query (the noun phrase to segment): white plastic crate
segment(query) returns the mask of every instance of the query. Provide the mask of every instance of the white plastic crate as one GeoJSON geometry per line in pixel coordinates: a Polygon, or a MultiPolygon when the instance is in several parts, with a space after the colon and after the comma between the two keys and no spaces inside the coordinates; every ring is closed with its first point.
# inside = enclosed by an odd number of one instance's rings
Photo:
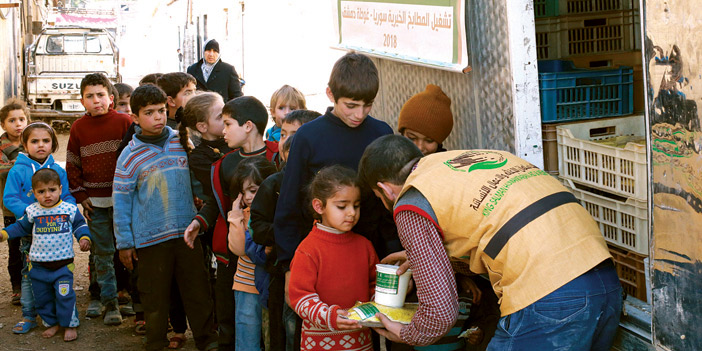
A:
{"type": "Polygon", "coordinates": [[[605,240],[613,245],[647,256],[649,252],[648,225],[648,213],[647,202],[629,198],[623,201],[580,189],[570,180],[562,179],[566,186],[575,196],[580,201],[582,206],[590,213],[599,226],[605,240]]]}
{"type": "Polygon", "coordinates": [[[628,143],[624,148],[602,144],[596,141],[621,136],[645,136],[644,115],[635,116],[592,120],[585,122],[579,122],[561,125],[557,127],[558,158],[559,174],[565,179],[624,197],[629,197],[646,202],[648,195],[646,144],[628,143]]]}
{"type": "Polygon", "coordinates": [[[639,11],[635,9],[628,10],[560,17],[535,18],[536,30],[537,59],[558,59],[576,55],[588,55],[631,51],[641,49],[641,40],[637,30],[640,23],[639,11]]]}

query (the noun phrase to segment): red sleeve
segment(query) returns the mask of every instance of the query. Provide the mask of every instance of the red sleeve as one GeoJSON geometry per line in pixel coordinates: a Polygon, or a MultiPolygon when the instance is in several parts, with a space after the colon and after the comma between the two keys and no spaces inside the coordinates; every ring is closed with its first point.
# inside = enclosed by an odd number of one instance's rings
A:
{"type": "Polygon", "coordinates": [[[432,221],[412,211],[403,211],[396,214],[396,220],[399,237],[406,251],[416,286],[419,303],[419,307],[417,312],[410,323],[401,329],[400,336],[403,341],[412,345],[427,345],[431,344],[447,333],[456,321],[458,313],[457,293],[454,273],[443,245],[439,231],[432,221]]]}
{"type": "Polygon", "coordinates": [[[78,129],[80,125],[79,121],[76,121],[71,129],[67,147],[66,164],[66,169],[69,185],[69,191],[75,198],[78,204],[84,201],[89,197],[83,185],[84,184],[82,168],[80,158],[80,144],[78,134],[78,129]]]}
{"type": "Polygon", "coordinates": [[[329,305],[321,301],[315,289],[317,281],[317,261],[310,255],[303,251],[297,250],[291,263],[290,268],[289,297],[291,305],[296,313],[304,320],[310,323],[316,328],[333,330],[337,330],[336,320],[338,315],[337,310],[341,307],[337,305],[329,305]]]}

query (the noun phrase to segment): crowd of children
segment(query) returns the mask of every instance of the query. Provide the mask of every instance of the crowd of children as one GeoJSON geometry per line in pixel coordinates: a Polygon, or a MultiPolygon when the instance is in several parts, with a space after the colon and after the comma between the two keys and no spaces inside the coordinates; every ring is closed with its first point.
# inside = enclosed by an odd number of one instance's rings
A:
{"type": "MultiPolygon", "coordinates": [[[[82,251],[91,250],[91,300],[86,315],[101,316],[105,325],[121,325],[124,316],[135,314],[135,333],[144,336],[146,350],[178,349],[186,342],[185,331],[189,327],[199,350],[371,350],[379,345],[377,335],[344,317],[356,301],[372,301],[378,258],[403,256],[391,215],[371,192],[359,188],[355,173],[364,148],[377,138],[394,132],[389,125],[368,115],[380,85],[377,68],[367,56],[350,52],[334,63],[326,93],[332,105],[323,115],[306,109],[304,94],[287,84],[273,93],[268,108],[255,97],[241,96],[225,102],[217,92],[195,92],[196,78],[184,72],[144,76],[136,90],[123,83],[112,85],[103,74],[88,74],[81,82],[81,100],[87,113],[70,128],[65,172],[50,155],[59,147],[53,128],[42,122],[29,123],[29,114],[22,101],[10,100],[0,111],[0,121],[5,132],[0,138],[0,176],[5,224],[0,240],[9,239],[13,303],[22,304],[22,320],[11,330],[20,335],[37,327],[37,313],[48,329],[42,334],[49,338],[63,328],[65,341],[76,340],[79,321],[73,285],[73,234],[82,251]],[[132,303],[119,308],[122,296],[128,295],[132,303]],[[274,126],[265,130],[270,116],[274,126]]],[[[436,85],[432,85],[406,102],[400,113],[398,131],[416,144],[424,154],[439,152],[453,125],[449,99],[436,85]]],[[[468,340],[476,344],[484,339],[482,331],[468,340]]],[[[476,286],[466,283],[465,287],[477,295],[476,286]]]]}

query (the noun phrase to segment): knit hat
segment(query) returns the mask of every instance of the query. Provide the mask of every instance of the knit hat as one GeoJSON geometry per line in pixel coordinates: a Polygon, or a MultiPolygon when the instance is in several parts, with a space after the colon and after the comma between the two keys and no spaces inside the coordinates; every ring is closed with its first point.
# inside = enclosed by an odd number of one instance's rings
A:
{"type": "Polygon", "coordinates": [[[450,108],[451,100],[438,86],[432,84],[428,84],[425,90],[411,97],[403,106],[400,112],[398,122],[398,129],[401,134],[405,128],[410,129],[426,136],[441,144],[451,132],[453,125],[453,116],[450,108]]]}
{"type": "Polygon", "coordinates": [[[211,39],[205,44],[204,49],[203,51],[214,50],[218,53],[220,52],[220,49],[219,44],[215,39],[211,39]]]}

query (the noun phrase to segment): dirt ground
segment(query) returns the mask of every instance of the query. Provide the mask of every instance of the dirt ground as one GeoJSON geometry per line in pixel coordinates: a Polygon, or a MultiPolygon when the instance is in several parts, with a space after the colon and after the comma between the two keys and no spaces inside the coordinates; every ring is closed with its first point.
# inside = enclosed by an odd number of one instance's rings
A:
{"type": "MultiPolygon", "coordinates": [[[[3,242],[0,246],[0,350],[24,351],[29,350],[97,350],[103,351],[120,350],[142,350],[142,337],[134,334],[134,317],[126,318],[120,326],[105,326],[102,322],[102,318],[92,319],[85,317],[85,311],[89,302],[88,253],[80,252],[78,245],[74,245],[75,256],[74,288],[77,294],[77,305],[81,322],[78,332],[78,340],[68,343],[63,342],[62,332],[49,339],[44,339],[41,334],[45,328],[41,325],[27,334],[21,335],[12,334],[11,328],[21,319],[21,307],[10,304],[12,291],[7,269],[8,253],[8,245],[3,242]]],[[[59,134],[59,148],[53,156],[58,162],[65,162],[65,151],[69,134],[59,134]]],[[[196,350],[190,331],[187,332],[188,340],[183,350],[196,350]]]]}

